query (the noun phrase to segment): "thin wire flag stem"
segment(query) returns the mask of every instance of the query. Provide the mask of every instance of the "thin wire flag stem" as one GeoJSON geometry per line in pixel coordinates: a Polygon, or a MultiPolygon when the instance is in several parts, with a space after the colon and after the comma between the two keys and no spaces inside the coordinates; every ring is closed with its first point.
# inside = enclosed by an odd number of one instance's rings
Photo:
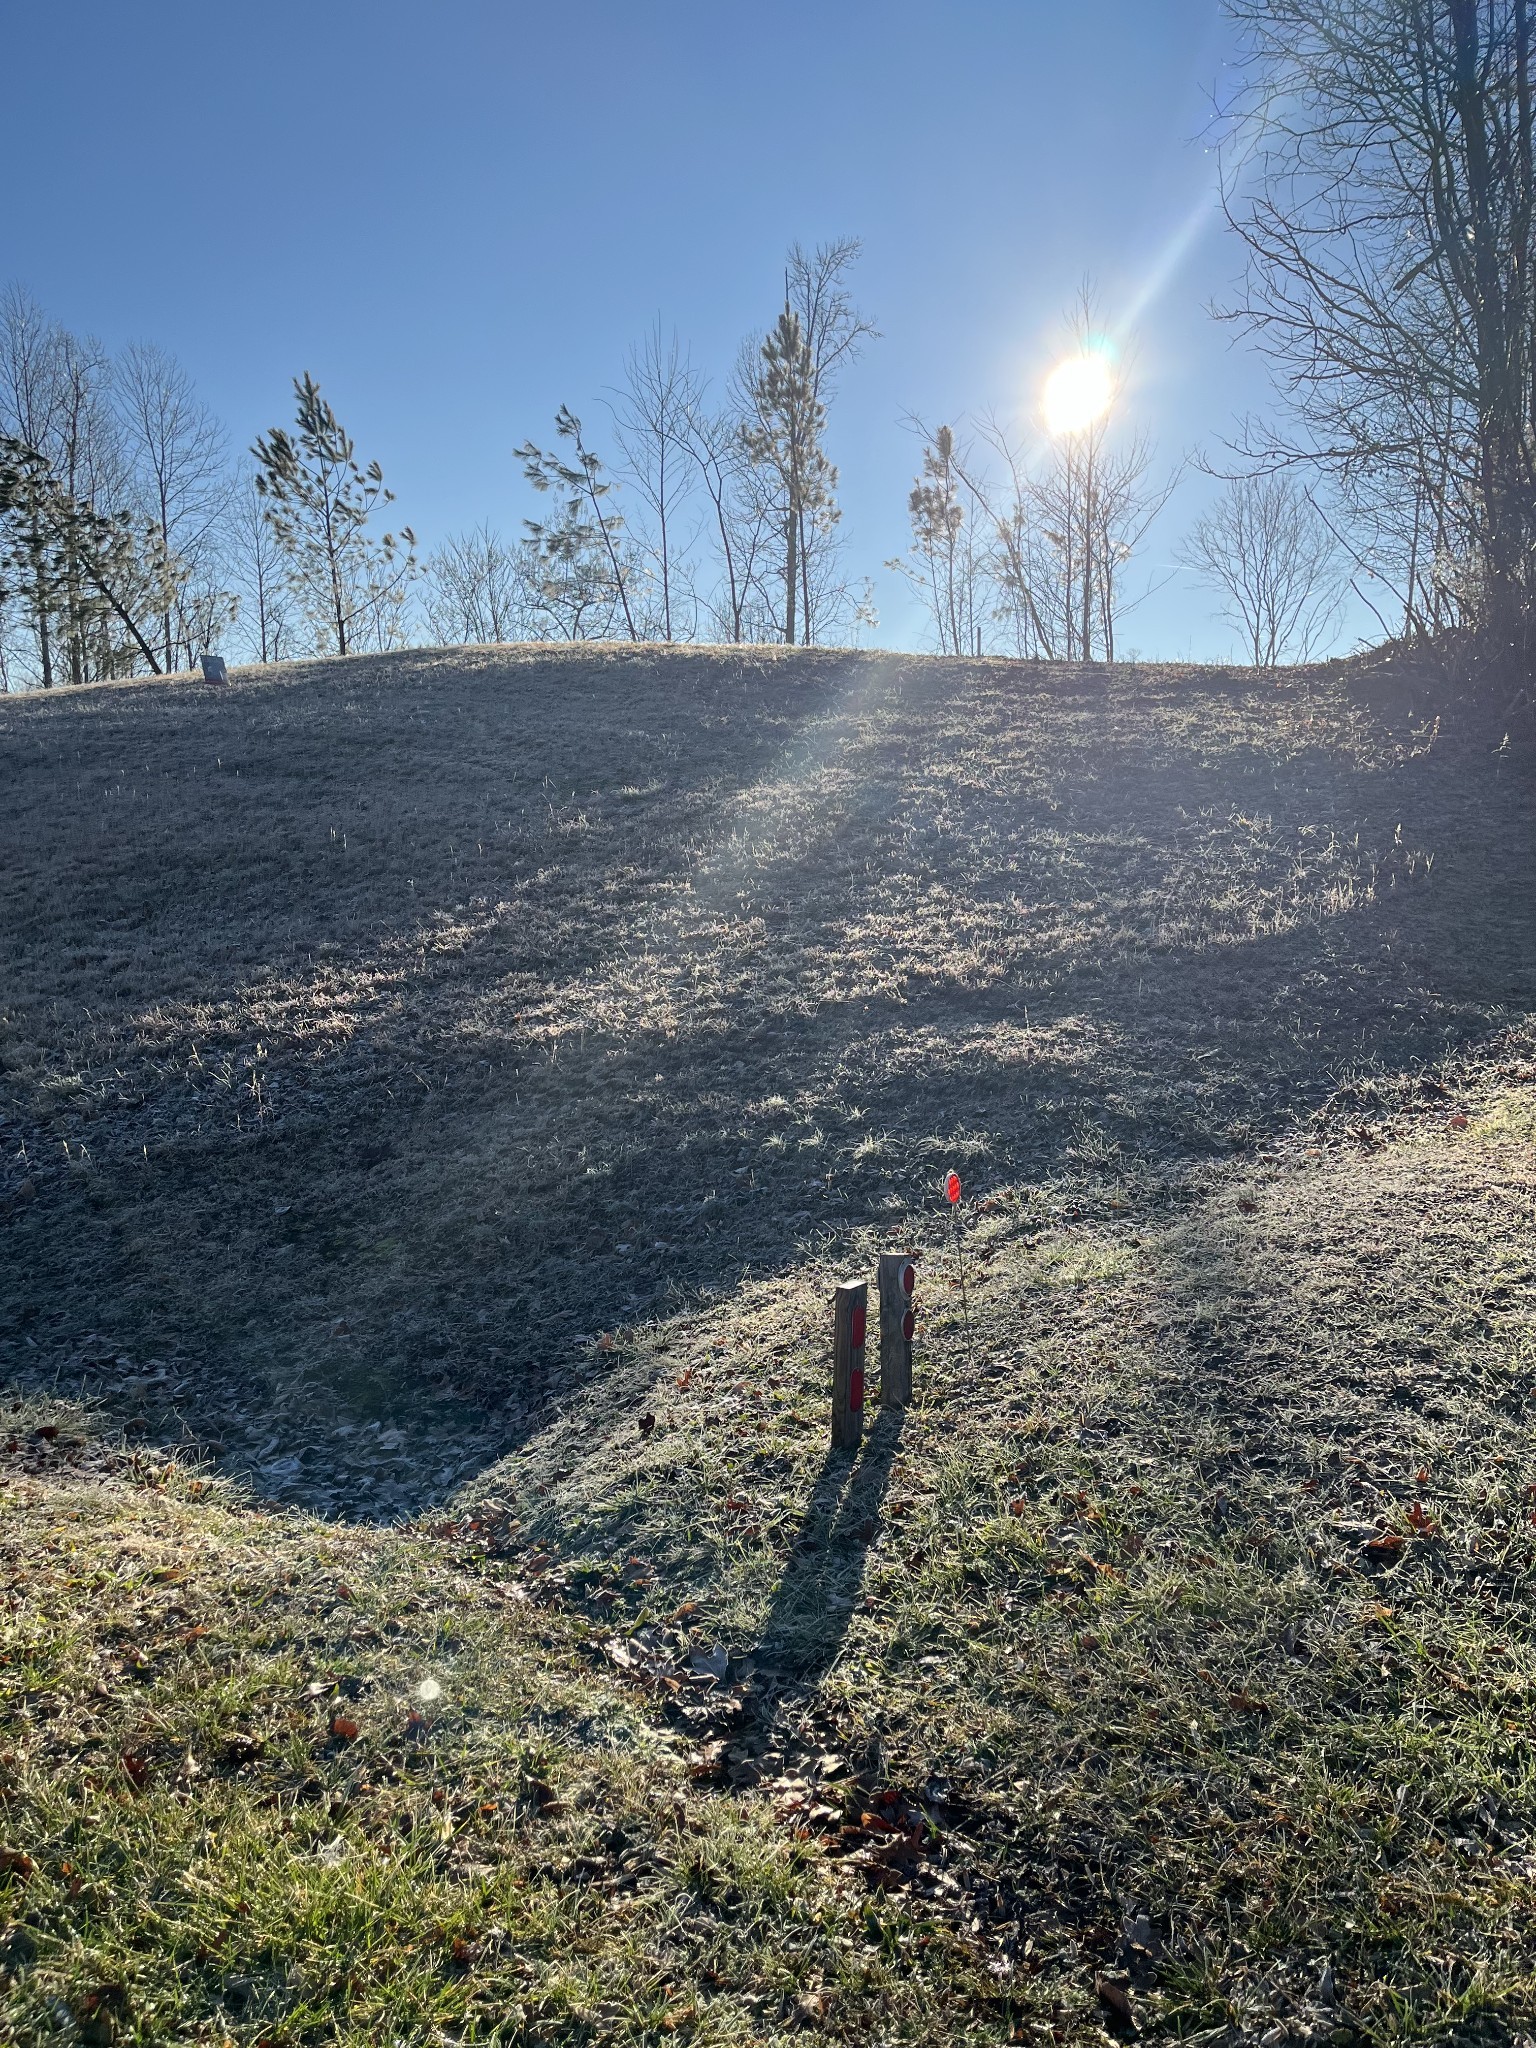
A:
{"type": "Polygon", "coordinates": [[[968,1350],[974,1352],[974,1337],[969,1315],[968,1295],[962,1237],[959,1225],[959,1207],[962,1191],[962,1185],[958,1174],[952,1171],[947,1176],[944,1192],[950,1211],[951,1246],[958,1273],[968,1350]]]}

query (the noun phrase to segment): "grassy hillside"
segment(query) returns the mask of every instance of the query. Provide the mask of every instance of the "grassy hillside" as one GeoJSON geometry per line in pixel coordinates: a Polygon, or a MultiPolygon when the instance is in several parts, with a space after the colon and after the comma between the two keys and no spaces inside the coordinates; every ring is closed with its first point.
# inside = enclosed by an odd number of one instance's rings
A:
{"type": "Polygon", "coordinates": [[[0,1362],[107,1398],[157,1431],[179,1416],[275,1496],[385,1518],[438,1499],[544,1425],[588,1339],[884,1230],[910,1231],[951,1164],[977,1192],[1019,1181],[1099,1204],[1206,1158],[1254,1149],[1354,1073],[1436,1059],[1536,1004],[1536,845],[1528,779],[1512,761],[1459,752],[1415,723],[1329,692],[1170,669],[1087,673],[879,656],[507,652],[400,657],[254,675],[224,694],[195,683],[126,685],[0,705],[0,1156],[12,1209],[0,1282],[0,1362]]]}
{"type": "Polygon", "coordinates": [[[1536,876],[1528,767],[1319,676],[1289,688],[1171,669],[1087,674],[894,658],[496,652],[0,704],[1,1361],[15,1388],[0,1457],[8,1612],[0,1616],[0,1957],[14,2038],[459,2041],[1091,2040],[1110,2035],[1513,2043],[1534,2025],[1530,1393],[1536,1366],[1536,876]],[[826,1303],[833,1278],[894,1244],[920,1253],[918,1405],[875,1424],[858,1458],[825,1452],[826,1303]],[[958,1237],[948,1235],[937,1180],[953,1164],[968,1182],[958,1237]]]}

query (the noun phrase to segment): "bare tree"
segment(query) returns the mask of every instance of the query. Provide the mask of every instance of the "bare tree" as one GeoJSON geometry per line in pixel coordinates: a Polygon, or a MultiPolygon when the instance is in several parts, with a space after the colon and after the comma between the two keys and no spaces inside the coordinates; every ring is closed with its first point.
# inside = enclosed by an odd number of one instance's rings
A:
{"type": "MultiPolygon", "coordinates": [[[[1119,621],[1150,593],[1128,593],[1125,574],[1175,487],[1179,472],[1157,477],[1153,449],[1143,434],[1123,435],[1115,420],[1111,386],[1100,409],[1075,420],[1036,453],[994,415],[981,416],[973,448],[953,439],[943,465],[953,488],[967,492],[988,532],[988,545],[977,564],[992,586],[991,614],[1003,625],[1019,655],[1072,660],[1114,659],[1119,621]]],[[[1093,341],[1092,300],[1085,288],[1069,326],[1074,346],[1087,353],[1093,341]]]]}
{"type": "Polygon", "coordinates": [[[1049,551],[1051,573],[1040,587],[1052,622],[1052,636],[1066,659],[1114,661],[1118,622],[1145,594],[1129,599],[1123,577],[1176,485],[1178,473],[1159,479],[1153,476],[1153,449],[1144,435],[1117,442],[1107,421],[1098,421],[1057,442],[1035,489],[1035,516],[1049,551]]]}
{"type": "Polygon", "coordinates": [[[1340,550],[1335,537],[1297,481],[1284,473],[1251,475],[1230,481],[1221,499],[1194,524],[1180,551],[1181,558],[1202,580],[1223,593],[1223,616],[1241,633],[1254,667],[1271,668],[1286,660],[1308,660],[1337,624],[1341,598],[1340,550]]]}
{"type": "Polygon", "coordinates": [[[1094,402],[1071,409],[1068,417],[1052,422],[1048,459],[1034,486],[1036,519],[1047,546],[1052,571],[1039,590],[1050,613],[1052,637],[1068,660],[1114,659],[1117,621],[1127,605],[1122,576],[1176,485],[1178,471],[1159,483],[1153,477],[1153,451],[1144,434],[1124,435],[1115,419],[1124,376],[1115,376],[1103,341],[1093,285],[1085,281],[1069,317],[1068,332],[1073,353],[1064,359],[1064,368],[1083,372],[1094,402]]]}
{"type": "Polygon", "coordinates": [[[979,451],[958,450],[953,458],[957,474],[987,522],[989,544],[981,564],[994,592],[993,609],[1020,657],[1054,659],[1058,652],[1051,621],[1052,607],[1047,594],[1053,573],[1050,549],[1043,536],[1037,514],[1037,491],[1023,447],[994,413],[986,413],[977,421],[979,451]],[[986,459],[989,454],[1001,465],[1000,477],[990,474],[986,459]]]}
{"type": "Polygon", "coordinates": [[[691,396],[685,420],[685,444],[710,507],[706,523],[718,555],[718,578],[713,595],[707,601],[716,639],[732,642],[769,638],[776,630],[775,609],[764,580],[776,530],[782,526],[765,473],[751,459],[740,413],[732,407],[712,408],[702,384],[691,396]]]}
{"type": "Polygon", "coordinates": [[[528,566],[525,552],[511,546],[486,524],[470,532],[450,537],[426,560],[424,607],[430,630],[438,641],[451,645],[500,644],[523,636],[529,607],[528,566]]]}
{"type": "Polygon", "coordinates": [[[655,586],[659,594],[661,637],[670,642],[676,637],[688,589],[687,568],[679,522],[698,471],[691,455],[691,423],[701,403],[700,381],[674,335],[664,341],[659,319],[643,342],[629,351],[614,416],[615,435],[623,456],[623,473],[649,511],[654,529],[655,586]]]}
{"type": "MultiPolygon", "coordinates": [[[[112,404],[112,369],[106,352],[93,338],[81,338],[59,329],[57,407],[54,433],[46,453],[63,499],[81,511],[71,517],[68,531],[82,540],[90,530],[81,513],[111,519],[124,532],[141,524],[133,517],[131,480],[123,453],[120,429],[112,404]]],[[[84,682],[93,674],[123,673],[121,662],[128,646],[143,647],[142,619],[122,617],[129,642],[118,640],[104,667],[100,656],[115,644],[99,632],[103,619],[98,592],[86,561],[69,556],[66,569],[67,643],[71,681],[84,682]]],[[[115,583],[125,604],[156,592],[160,605],[173,605],[186,571],[163,547],[157,550],[153,572],[120,576],[115,583]]]]}
{"type": "MultiPolygon", "coordinates": [[[[40,456],[52,446],[59,413],[59,331],[29,294],[12,284],[0,302],[0,431],[40,456]]],[[[35,645],[37,676],[44,689],[55,683],[56,649],[55,640],[64,598],[42,521],[34,509],[27,524],[18,509],[13,515],[10,585],[13,600],[26,615],[35,645]]]]}
{"type": "Polygon", "coordinates": [[[218,633],[214,617],[227,609],[215,579],[219,523],[229,503],[228,441],[220,424],[198,399],[189,376],[170,354],[153,343],[132,344],[116,362],[113,381],[116,410],[139,505],[156,523],[166,555],[184,565],[185,575],[179,586],[186,599],[180,614],[174,601],[161,620],[161,642],[166,669],[176,668],[180,656],[189,664],[218,633]]]}
{"type": "Polygon", "coordinates": [[[1378,550],[1397,544],[1393,574],[1408,627],[1416,630],[1459,588],[1489,654],[1524,671],[1536,639],[1536,220],[1530,18],[1527,0],[1227,0],[1242,38],[1246,89],[1237,102],[1227,159],[1226,210],[1249,256],[1246,288],[1231,310],[1269,355],[1295,431],[1250,428],[1243,449],[1269,466],[1302,461],[1323,468],[1378,550]]]}
{"type": "Polygon", "coordinates": [[[224,571],[238,601],[236,624],[243,624],[242,639],[262,665],[291,658],[298,652],[296,606],[288,554],[278,542],[266,513],[266,503],[252,474],[236,487],[223,530],[224,571]]]}

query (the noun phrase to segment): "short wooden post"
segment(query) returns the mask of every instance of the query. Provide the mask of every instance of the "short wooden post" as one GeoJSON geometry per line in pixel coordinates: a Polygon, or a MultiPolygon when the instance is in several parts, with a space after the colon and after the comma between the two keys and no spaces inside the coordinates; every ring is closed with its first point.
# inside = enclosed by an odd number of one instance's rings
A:
{"type": "Polygon", "coordinates": [[[912,1342],[915,1323],[915,1264],[905,1253],[880,1254],[878,1272],[880,1319],[880,1381],[881,1405],[886,1408],[906,1408],[912,1401],[912,1342]]]}
{"type": "Polygon", "coordinates": [[[862,1439],[867,1302],[867,1281],[849,1280],[837,1285],[834,1298],[832,1414],[832,1443],[834,1448],[857,1448],[862,1439]]]}

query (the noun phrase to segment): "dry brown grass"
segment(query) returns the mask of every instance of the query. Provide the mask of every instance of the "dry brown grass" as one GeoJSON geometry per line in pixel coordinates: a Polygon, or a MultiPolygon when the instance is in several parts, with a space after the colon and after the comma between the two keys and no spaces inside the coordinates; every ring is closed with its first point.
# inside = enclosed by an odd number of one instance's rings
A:
{"type": "Polygon", "coordinates": [[[102,1388],[159,1429],[175,1413],[276,1494],[385,1515],[442,1494],[540,1423],[585,1335],[652,1317],[868,1225],[904,1228],[949,1163],[975,1186],[1024,1181],[1103,1193],[1260,1140],[1351,1072],[1433,1059],[1529,1004],[1536,981],[1529,789],[1512,764],[1451,746],[1322,682],[1287,690],[1210,672],[1153,669],[1094,674],[883,656],[495,650],[245,673],[224,693],[193,683],[121,685],[0,706],[0,1158],[12,1209],[0,1282],[0,1364],[47,1383],[102,1388]],[[357,1442],[404,1430],[395,1462],[357,1442]]]}

